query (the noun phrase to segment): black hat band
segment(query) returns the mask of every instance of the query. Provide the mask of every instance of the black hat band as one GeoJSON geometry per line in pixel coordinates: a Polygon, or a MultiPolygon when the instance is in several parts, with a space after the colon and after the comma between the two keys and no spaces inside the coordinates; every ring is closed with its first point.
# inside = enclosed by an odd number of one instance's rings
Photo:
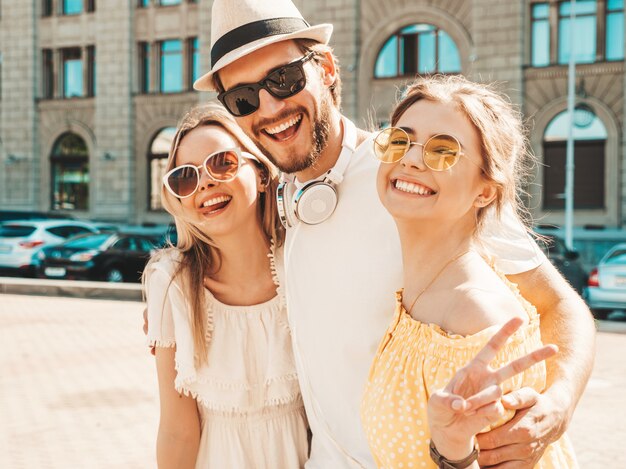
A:
{"type": "Polygon", "coordinates": [[[211,50],[211,67],[214,67],[217,62],[224,56],[230,52],[245,45],[266,37],[278,35],[290,34],[311,27],[304,19],[295,17],[283,17],[256,21],[241,26],[225,34],[216,41],[211,50]]]}

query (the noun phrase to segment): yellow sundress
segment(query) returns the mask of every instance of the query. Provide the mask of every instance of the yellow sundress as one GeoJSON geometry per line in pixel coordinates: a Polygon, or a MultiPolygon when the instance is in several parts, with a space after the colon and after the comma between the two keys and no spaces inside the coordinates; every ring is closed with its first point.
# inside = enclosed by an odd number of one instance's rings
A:
{"type": "MultiPolygon", "coordinates": [[[[435,463],[430,459],[428,446],[430,437],[427,415],[427,402],[432,392],[445,386],[457,371],[473,358],[501,325],[495,325],[470,336],[450,335],[436,325],[423,323],[413,319],[402,306],[402,290],[395,294],[397,299],[394,317],[378,349],[371,368],[361,407],[361,419],[377,467],[386,469],[425,468],[437,469],[435,463]]],[[[521,297],[515,286],[502,276],[503,280],[513,289],[528,313],[530,321],[513,335],[491,364],[495,367],[499,367],[542,346],[539,325],[539,316],[534,307],[521,297]]],[[[578,468],[574,452],[569,439],[565,436],[549,446],[535,469],[569,469],[578,468]]],[[[529,386],[540,392],[544,390],[546,383],[546,366],[542,362],[502,383],[503,393],[529,386]]],[[[500,426],[513,417],[515,411],[508,411],[506,417],[494,427],[500,426]]]]}

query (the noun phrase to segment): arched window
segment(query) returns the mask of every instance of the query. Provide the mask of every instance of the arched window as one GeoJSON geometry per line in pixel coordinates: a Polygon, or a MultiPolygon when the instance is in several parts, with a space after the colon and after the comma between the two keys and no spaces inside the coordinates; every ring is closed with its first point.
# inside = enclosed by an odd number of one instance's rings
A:
{"type": "Polygon", "coordinates": [[[449,73],[461,73],[461,67],[460,56],[457,46],[448,34],[434,25],[421,23],[410,25],[401,29],[389,38],[381,48],[376,61],[374,74],[375,78],[381,78],[411,76],[418,74],[449,73]]]}
{"type": "Polygon", "coordinates": [[[50,156],[51,170],[52,210],[88,210],[89,206],[89,153],[84,140],[77,134],[70,132],[66,132],[58,138],[54,145],[50,156]]]}
{"type": "Polygon", "coordinates": [[[177,129],[173,127],[168,127],[162,129],[156,134],[151,143],[148,158],[149,189],[148,200],[149,210],[162,210],[161,195],[162,178],[165,173],[165,169],[167,164],[167,160],[173,138],[177,129]]]}
{"type": "MultiPolygon", "coordinates": [[[[574,142],[574,209],[605,209],[605,173],[606,157],[605,152],[607,136],[606,128],[602,122],[588,106],[583,105],[576,108],[574,112],[573,132],[574,142]]],[[[568,132],[569,118],[567,111],[563,111],[552,119],[546,129],[543,141],[544,169],[543,192],[543,209],[564,209],[565,168],[566,156],[566,144],[568,132]]]]}

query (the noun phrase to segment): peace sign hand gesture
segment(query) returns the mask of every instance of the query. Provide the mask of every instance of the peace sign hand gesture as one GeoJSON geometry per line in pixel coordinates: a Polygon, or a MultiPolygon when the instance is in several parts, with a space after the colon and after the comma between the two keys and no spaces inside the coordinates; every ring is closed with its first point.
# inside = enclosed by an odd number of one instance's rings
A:
{"type": "Polygon", "coordinates": [[[503,325],[500,329],[471,361],[457,372],[444,389],[436,391],[430,398],[428,404],[428,417],[433,442],[441,454],[451,459],[466,457],[473,447],[473,438],[478,432],[502,418],[505,412],[500,400],[502,393],[500,384],[540,362],[553,356],[559,351],[555,345],[548,345],[538,349],[497,369],[493,369],[489,365],[508,340],[523,323],[522,318],[514,318],[503,325]]]}

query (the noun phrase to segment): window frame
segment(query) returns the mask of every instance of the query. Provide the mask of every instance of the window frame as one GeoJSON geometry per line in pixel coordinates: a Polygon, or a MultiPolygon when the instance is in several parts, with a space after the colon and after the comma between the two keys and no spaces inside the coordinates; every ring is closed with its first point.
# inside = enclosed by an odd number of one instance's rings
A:
{"type": "Polygon", "coordinates": [[[374,63],[373,78],[377,80],[405,78],[438,74],[454,75],[462,72],[462,66],[459,47],[447,31],[435,24],[429,23],[412,23],[399,28],[396,32],[388,36],[379,49],[374,63]],[[446,34],[454,44],[458,58],[459,65],[458,70],[450,71],[441,71],[441,57],[442,53],[441,48],[442,43],[441,38],[441,34],[446,34]],[[396,55],[395,64],[396,69],[394,74],[378,76],[376,68],[382,52],[394,38],[396,43],[395,48],[396,55]],[[432,36],[434,42],[433,46],[434,52],[434,69],[427,71],[420,71],[420,67],[423,63],[420,59],[420,41],[423,41],[425,36],[432,36]],[[409,40],[411,50],[415,52],[411,60],[412,68],[407,66],[406,56],[407,40],[409,40]],[[405,31],[410,27],[429,26],[433,28],[428,31],[405,31]]]}
{"type": "MultiPolygon", "coordinates": [[[[569,18],[569,14],[564,16],[560,15],[560,8],[562,4],[570,2],[567,0],[533,0],[528,3],[528,40],[527,67],[534,68],[540,68],[554,66],[564,67],[568,64],[559,62],[560,45],[559,42],[559,29],[561,24],[561,20],[569,18]],[[548,4],[549,10],[549,63],[545,65],[534,65],[532,61],[533,59],[533,25],[536,23],[533,20],[533,7],[538,4],[548,4]]],[[[607,62],[622,61],[626,58],[623,51],[621,57],[607,59],[607,48],[608,40],[607,21],[609,16],[617,14],[626,15],[623,0],[620,8],[608,10],[608,0],[595,0],[596,6],[595,13],[591,13],[582,15],[576,15],[577,18],[595,15],[596,20],[595,27],[595,38],[596,44],[595,57],[592,62],[576,62],[582,65],[587,64],[607,62]]],[[[626,27],[623,33],[626,34],[626,27]]]]}
{"type": "Polygon", "coordinates": [[[86,97],[84,77],[85,68],[85,62],[83,56],[81,47],[68,47],[60,49],[60,67],[59,74],[61,78],[62,91],[61,95],[63,99],[83,98],[86,97]],[[80,78],[81,90],[79,95],[68,95],[67,85],[68,87],[68,75],[66,67],[66,63],[70,61],[80,60],[81,66],[80,78]]]}
{"type": "Polygon", "coordinates": [[[623,0],[621,4],[621,8],[609,10],[609,0],[607,0],[605,6],[605,30],[603,33],[604,42],[605,46],[604,55],[604,60],[608,62],[623,61],[625,58],[624,38],[622,37],[622,44],[621,57],[612,58],[608,58],[608,54],[609,34],[609,17],[617,15],[621,15],[621,22],[620,22],[622,29],[622,36],[623,36],[626,32],[626,28],[624,26],[624,21],[626,13],[623,0]]]}
{"type": "Polygon", "coordinates": [[[187,74],[188,80],[187,87],[189,91],[193,90],[193,84],[197,78],[201,77],[200,62],[200,57],[199,38],[196,36],[187,39],[187,46],[186,51],[188,60],[187,61],[187,74]],[[196,70],[196,66],[198,73],[196,77],[193,72],[196,70]]]}
{"type": "Polygon", "coordinates": [[[56,139],[49,156],[50,170],[50,207],[51,211],[85,211],[89,210],[91,186],[89,149],[85,140],[79,135],[73,132],[65,132],[60,135],[56,139]],[[59,196],[58,202],[55,202],[55,191],[57,187],[56,179],[63,173],[57,170],[70,165],[79,166],[80,173],[87,178],[78,184],[85,187],[84,193],[78,195],[84,195],[84,199],[78,207],[69,208],[63,205],[62,196],[65,192],[62,188],[58,190],[59,196]],[[65,154],[58,151],[58,147],[64,138],[67,138],[71,136],[80,139],[84,148],[84,153],[70,153],[65,154]],[[57,207],[54,206],[58,203],[57,207]]]}
{"type": "Polygon", "coordinates": [[[169,156],[169,151],[165,153],[157,153],[153,152],[153,147],[154,143],[161,133],[171,128],[173,140],[177,128],[173,126],[161,127],[157,132],[155,132],[150,142],[147,155],[147,189],[146,193],[147,197],[147,207],[148,211],[157,213],[165,211],[160,198],[161,193],[160,189],[161,185],[161,176],[165,174],[165,170],[167,165],[167,160],[169,156]],[[157,160],[164,161],[165,164],[159,176],[158,185],[159,189],[153,194],[152,190],[153,168],[153,162],[157,160]]]}
{"type": "Polygon", "coordinates": [[[85,97],[94,97],[96,94],[96,49],[94,45],[90,45],[86,47],[87,60],[86,61],[86,81],[87,79],[85,97]]]}
{"type": "MultiPolygon", "coordinates": [[[[608,176],[606,170],[609,160],[608,145],[609,139],[608,130],[603,120],[594,113],[592,121],[588,124],[577,126],[574,122],[574,157],[577,170],[574,175],[574,185],[576,189],[574,193],[574,210],[606,211],[608,207],[607,192],[608,176]],[[592,160],[589,155],[594,155],[592,160]]],[[[541,184],[541,210],[545,212],[564,211],[564,201],[562,197],[565,180],[564,166],[566,155],[567,131],[566,127],[568,118],[567,109],[553,115],[544,129],[541,141],[542,163],[544,167],[541,184]]]]}
{"type": "Polygon", "coordinates": [[[41,94],[43,99],[53,99],[55,96],[55,85],[54,62],[54,51],[50,48],[43,48],[41,57],[42,63],[42,75],[41,94]]]}
{"type": "Polygon", "coordinates": [[[551,56],[552,40],[551,35],[552,27],[550,19],[550,2],[543,0],[545,1],[538,1],[531,4],[530,9],[530,22],[531,20],[530,29],[530,65],[536,68],[548,66],[551,64],[551,56]],[[536,65],[533,62],[533,56],[535,49],[535,39],[534,30],[535,25],[540,23],[544,24],[547,23],[548,31],[547,35],[548,37],[548,59],[546,64],[536,65]],[[539,5],[545,5],[548,9],[548,14],[547,18],[536,18],[534,15],[534,8],[539,5]]]}
{"type": "Polygon", "coordinates": [[[148,94],[152,92],[150,80],[151,80],[152,52],[152,44],[147,41],[139,41],[137,49],[138,65],[138,90],[139,94],[148,94]]]}
{"type": "Polygon", "coordinates": [[[76,16],[82,14],[86,12],[86,8],[85,1],[83,0],[80,1],[80,11],[74,12],[68,12],[67,10],[67,6],[69,6],[65,3],[71,0],[59,0],[61,4],[60,6],[60,10],[61,16],[76,16]]]}
{"type": "Polygon", "coordinates": [[[53,4],[53,0],[42,0],[41,7],[42,11],[41,12],[41,17],[43,18],[52,17],[54,12],[53,4]]]}
{"type": "Polygon", "coordinates": [[[184,72],[185,52],[184,41],[179,38],[171,38],[158,41],[158,89],[159,93],[164,94],[171,94],[180,93],[186,91],[184,80],[184,72]],[[179,71],[180,77],[180,85],[177,89],[169,91],[164,90],[164,70],[172,68],[164,66],[164,61],[168,57],[173,57],[178,54],[180,57],[180,67],[179,71]],[[164,51],[164,47],[166,43],[173,43],[178,42],[180,49],[177,51],[164,51]]]}

